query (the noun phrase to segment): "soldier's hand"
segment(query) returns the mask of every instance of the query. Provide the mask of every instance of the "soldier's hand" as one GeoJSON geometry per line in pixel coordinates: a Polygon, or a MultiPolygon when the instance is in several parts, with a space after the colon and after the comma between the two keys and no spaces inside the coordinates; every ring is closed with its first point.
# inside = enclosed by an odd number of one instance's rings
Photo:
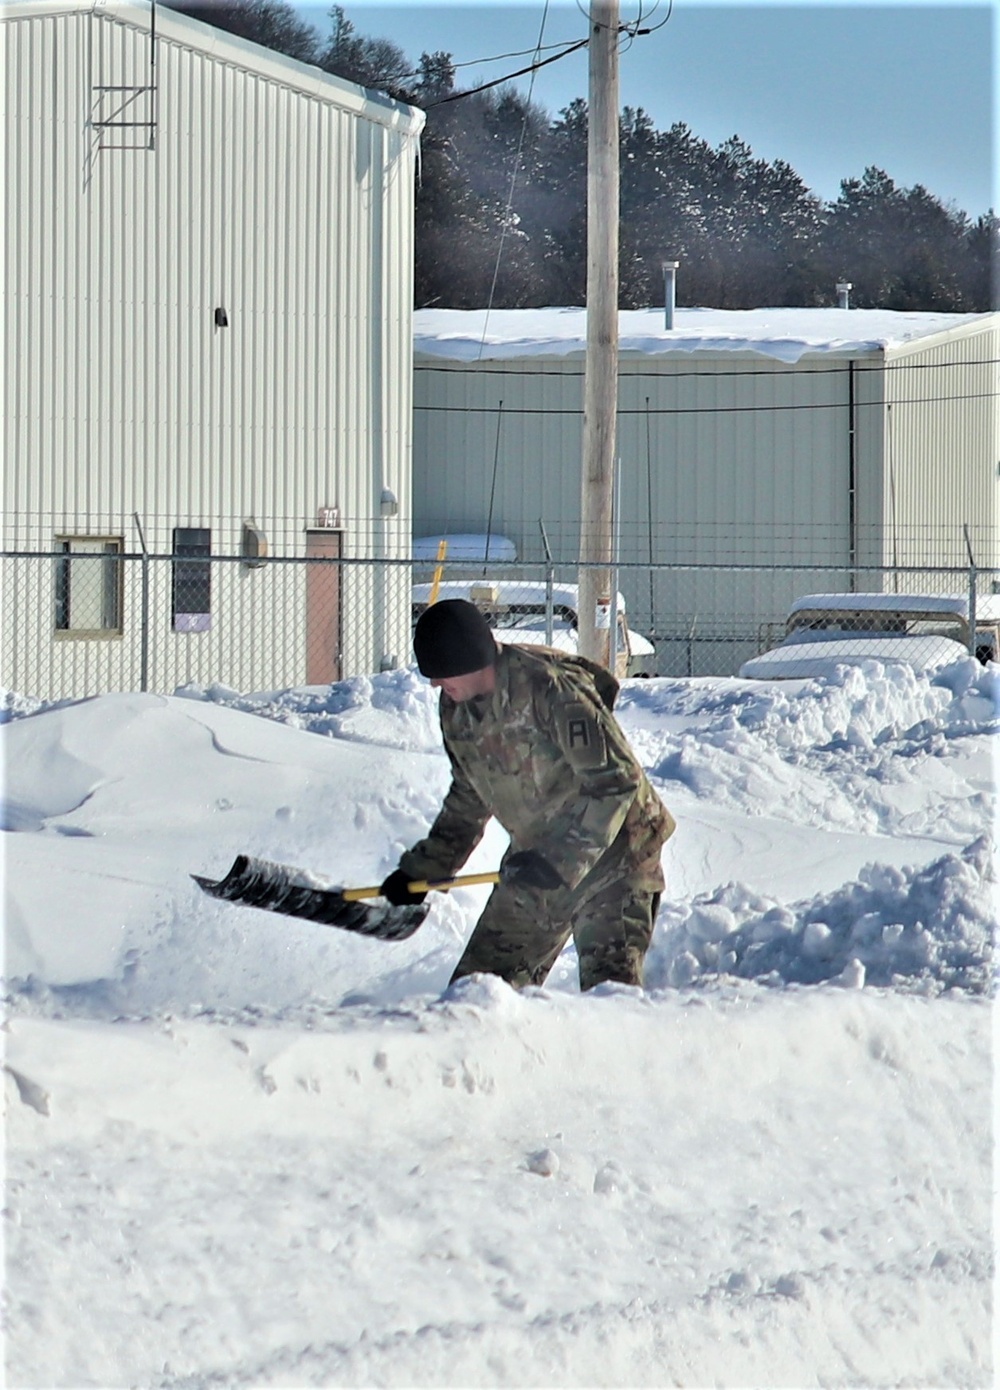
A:
{"type": "Polygon", "coordinates": [[[400,907],[422,903],[427,896],[426,892],[417,893],[411,892],[409,888],[410,876],[398,867],[383,882],[380,887],[380,894],[384,897],[394,906],[400,907]]]}
{"type": "Polygon", "coordinates": [[[563,886],[563,880],[555,869],[544,857],[534,850],[516,851],[507,857],[501,872],[502,880],[509,884],[544,890],[550,890],[563,886]]]}

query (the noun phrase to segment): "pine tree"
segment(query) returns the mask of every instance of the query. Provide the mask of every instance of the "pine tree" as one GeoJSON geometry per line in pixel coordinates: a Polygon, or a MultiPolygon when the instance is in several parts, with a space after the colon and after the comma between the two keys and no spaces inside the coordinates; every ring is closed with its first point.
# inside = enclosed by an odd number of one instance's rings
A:
{"type": "Polygon", "coordinates": [[[168,7],[195,19],[252,41],[305,63],[317,65],[322,48],[320,36],[314,27],[304,22],[286,0],[164,0],[168,7]]]}
{"type": "Polygon", "coordinates": [[[406,84],[411,75],[411,65],[398,45],[385,38],[366,38],[357,34],[351,21],[347,19],[341,6],[335,4],[330,11],[331,31],[329,40],[319,59],[319,65],[326,71],[362,86],[375,89],[405,100],[406,84]]]}
{"type": "Polygon", "coordinates": [[[862,178],[842,181],[840,198],[828,209],[827,263],[835,277],[853,282],[852,301],[859,307],[881,307],[899,310],[969,311],[989,306],[981,297],[985,286],[976,286],[967,272],[973,244],[966,215],[947,208],[920,184],[907,191],[898,187],[885,171],[869,165],[862,178]]]}
{"type": "MultiPolygon", "coordinates": [[[[985,311],[998,301],[1000,224],[992,212],[973,224],[964,213],[944,205],[921,185],[900,189],[886,172],[871,165],[860,179],[844,180],[837,200],[824,206],[787,162],[761,160],[737,134],[713,148],[681,122],[661,132],[642,108],[624,108],[620,123],[621,212],[619,285],[622,308],[660,303],[663,259],[680,261],[679,302],[719,307],[832,303],[838,280],[853,282],[852,303],[861,307],[985,311]]],[[[466,95],[455,90],[455,65],[447,51],[424,52],[415,71],[395,42],[360,35],[339,4],[332,7],[326,42],[283,0],[166,0],[176,9],[426,110],[416,197],[415,303],[468,307],[584,304],[586,299],[587,103],[578,98],[553,119],[511,86],[466,95]]]]}

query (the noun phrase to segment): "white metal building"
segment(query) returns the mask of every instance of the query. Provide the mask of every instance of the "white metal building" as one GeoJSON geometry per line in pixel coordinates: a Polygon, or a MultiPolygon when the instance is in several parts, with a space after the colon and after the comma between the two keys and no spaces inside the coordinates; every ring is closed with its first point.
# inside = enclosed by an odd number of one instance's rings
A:
{"type": "MultiPolygon", "coordinates": [[[[979,566],[1000,565],[1000,315],[909,314],[851,309],[678,310],[668,331],[662,309],[620,313],[618,443],[620,584],[633,622],[645,631],[751,632],[780,619],[796,594],[821,588],[880,587],[883,576],[862,574],[859,566],[963,565],[967,524],[979,566]],[[843,566],[837,575],[736,566],[843,566]],[[663,574],[649,575],[649,562],[716,568],[663,574]]],[[[493,531],[513,539],[526,560],[543,557],[542,522],[554,560],[570,565],[578,559],[586,319],[582,309],[481,312],[423,310],[415,314],[414,534],[493,531]]]]}
{"type": "Polygon", "coordinates": [[[408,571],[379,562],[409,555],[411,495],[413,192],[422,113],[142,0],[31,0],[0,5],[4,95],[4,551],[56,553],[56,561],[4,561],[2,682],[33,695],[74,695],[220,679],[248,690],[372,671],[409,648],[408,571]],[[338,566],[283,563],[307,555],[371,562],[338,566]],[[188,556],[187,564],[131,561],[144,554],[188,556]]]}

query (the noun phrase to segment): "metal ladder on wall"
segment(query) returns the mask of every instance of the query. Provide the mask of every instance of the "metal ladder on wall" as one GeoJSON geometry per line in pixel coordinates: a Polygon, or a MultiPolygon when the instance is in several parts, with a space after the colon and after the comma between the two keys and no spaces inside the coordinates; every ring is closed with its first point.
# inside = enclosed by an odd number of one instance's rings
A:
{"type": "Polygon", "coordinates": [[[149,61],[149,82],[142,84],[91,84],[93,101],[91,125],[98,133],[97,150],[154,150],[157,130],[156,37],[156,0],[151,0],[151,15],[149,61]],[[105,132],[119,132],[132,131],[132,139],[122,135],[105,135],[105,132]]]}

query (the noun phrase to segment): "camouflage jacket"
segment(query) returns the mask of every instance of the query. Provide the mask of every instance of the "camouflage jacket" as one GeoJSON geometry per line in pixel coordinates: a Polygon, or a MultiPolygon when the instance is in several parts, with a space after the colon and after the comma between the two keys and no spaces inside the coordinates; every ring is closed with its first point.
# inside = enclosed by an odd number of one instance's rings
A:
{"type": "Polygon", "coordinates": [[[400,866],[414,878],[445,878],[458,871],[481,838],[491,814],[511,836],[510,850],[533,849],[550,862],[570,889],[578,886],[604,857],[621,860],[621,870],[652,891],[663,889],[659,850],[674,828],[674,821],[654,791],[611,711],[619,684],[609,672],[587,660],[543,648],[501,645],[494,693],[458,704],[441,693],[440,714],[444,745],[452,766],[452,783],[429,835],[401,857],[400,866]]]}

